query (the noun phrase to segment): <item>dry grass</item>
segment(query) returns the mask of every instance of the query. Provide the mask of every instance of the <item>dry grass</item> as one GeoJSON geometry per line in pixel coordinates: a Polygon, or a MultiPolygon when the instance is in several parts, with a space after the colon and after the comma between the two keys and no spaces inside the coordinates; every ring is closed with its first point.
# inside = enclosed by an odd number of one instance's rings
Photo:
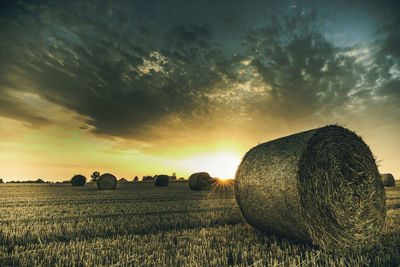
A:
{"type": "Polygon", "coordinates": [[[0,184],[0,266],[212,266],[377,266],[400,266],[400,187],[387,188],[387,220],[377,247],[369,252],[356,252],[350,255],[333,254],[313,246],[258,231],[244,222],[235,201],[233,193],[221,193],[213,191],[190,191],[186,182],[170,183],[167,188],[157,188],[151,183],[136,182],[119,185],[118,190],[108,191],[96,190],[94,183],[83,187],[72,187],[67,185],[29,184],[0,184]]]}

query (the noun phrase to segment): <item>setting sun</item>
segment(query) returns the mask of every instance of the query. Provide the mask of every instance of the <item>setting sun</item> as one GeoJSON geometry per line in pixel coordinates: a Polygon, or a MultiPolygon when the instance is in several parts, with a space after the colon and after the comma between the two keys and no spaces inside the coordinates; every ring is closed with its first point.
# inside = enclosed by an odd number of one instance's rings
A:
{"type": "Polygon", "coordinates": [[[238,153],[231,151],[222,151],[211,154],[205,154],[194,157],[184,160],[180,162],[183,167],[190,170],[194,172],[199,172],[204,171],[209,173],[213,177],[217,177],[221,179],[230,179],[234,178],[237,168],[241,161],[241,157],[238,153]]]}

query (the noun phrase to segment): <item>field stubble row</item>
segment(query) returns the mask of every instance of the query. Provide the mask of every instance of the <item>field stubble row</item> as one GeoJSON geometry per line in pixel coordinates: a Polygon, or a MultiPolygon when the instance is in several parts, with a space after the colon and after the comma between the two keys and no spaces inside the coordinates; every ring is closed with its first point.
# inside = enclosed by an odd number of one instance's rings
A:
{"type": "Polygon", "coordinates": [[[386,224],[379,246],[373,252],[342,256],[329,254],[310,245],[295,242],[259,232],[245,223],[235,202],[233,192],[191,192],[185,183],[172,183],[166,188],[155,188],[150,184],[123,184],[114,192],[98,191],[91,185],[80,188],[74,188],[63,185],[0,186],[0,201],[7,204],[0,207],[0,265],[45,266],[108,266],[112,265],[119,266],[141,265],[150,266],[247,266],[251,265],[286,266],[304,266],[315,265],[336,266],[398,265],[400,261],[400,188],[387,191],[388,209],[386,224]]]}

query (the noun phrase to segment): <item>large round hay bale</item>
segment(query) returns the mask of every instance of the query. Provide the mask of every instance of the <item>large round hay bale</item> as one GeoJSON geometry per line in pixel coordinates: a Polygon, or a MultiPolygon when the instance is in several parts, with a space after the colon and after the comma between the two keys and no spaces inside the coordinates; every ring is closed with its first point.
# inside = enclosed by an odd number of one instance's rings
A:
{"type": "Polygon", "coordinates": [[[214,180],[213,179],[207,172],[199,172],[192,174],[189,178],[189,186],[191,190],[210,190],[212,184],[214,180]]]}
{"type": "Polygon", "coordinates": [[[156,178],[155,182],[155,186],[168,186],[169,180],[169,176],[167,175],[158,175],[156,178]]]}
{"type": "Polygon", "coordinates": [[[72,187],[73,186],[84,186],[86,184],[86,180],[87,180],[85,176],[79,174],[74,176],[73,176],[71,180],[72,187]]]}
{"type": "Polygon", "coordinates": [[[385,193],[382,180],[376,166],[375,160],[369,148],[360,137],[353,132],[339,126],[331,125],[274,140],[257,146],[248,151],[238,168],[235,181],[235,197],[243,215],[249,224],[263,231],[302,241],[311,242],[328,251],[345,251],[369,247],[377,240],[385,221],[385,193]]]}
{"type": "Polygon", "coordinates": [[[105,173],[100,176],[97,181],[97,185],[98,189],[103,190],[112,190],[116,188],[117,184],[117,180],[115,176],[109,173],[105,173]]]}
{"type": "Polygon", "coordinates": [[[384,186],[389,187],[394,187],[395,185],[395,180],[392,174],[388,173],[384,173],[386,174],[381,174],[381,175],[383,182],[384,186]]]}

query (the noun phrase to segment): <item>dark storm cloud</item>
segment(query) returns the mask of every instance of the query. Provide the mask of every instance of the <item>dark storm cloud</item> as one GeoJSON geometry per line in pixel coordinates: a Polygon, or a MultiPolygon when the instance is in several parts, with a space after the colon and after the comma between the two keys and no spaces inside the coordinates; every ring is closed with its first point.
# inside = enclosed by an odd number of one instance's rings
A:
{"type": "Polygon", "coordinates": [[[400,13],[398,13],[398,17],[391,23],[382,28],[378,33],[382,36],[382,40],[379,40],[376,44],[376,49],[373,55],[373,63],[366,75],[367,84],[370,88],[374,88],[375,95],[380,98],[379,104],[381,104],[380,108],[386,117],[391,117],[400,120],[400,106],[398,105],[400,98],[400,53],[399,49],[400,45],[400,31],[398,30],[400,27],[400,13]]]}
{"type": "Polygon", "coordinates": [[[189,42],[197,42],[202,39],[207,39],[211,36],[211,32],[209,27],[207,25],[201,26],[190,26],[187,25],[183,26],[179,26],[176,28],[176,32],[179,38],[184,41],[189,42]]]}
{"type": "Polygon", "coordinates": [[[342,108],[350,100],[349,92],[356,88],[361,79],[360,74],[364,69],[360,64],[356,63],[353,57],[345,55],[346,50],[336,47],[329,43],[323,35],[314,29],[316,23],[314,13],[307,16],[296,16],[275,24],[250,33],[247,38],[252,63],[260,74],[267,87],[266,99],[256,99],[255,109],[265,113],[272,112],[274,116],[278,116],[295,119],[313,116],[321,112],[332,112],[337,108],[342,108]]]}
{"type": "Polygon", "coordinates": [[[367,59],[359,59],[355,52],[364,48],[361,44],[344,47],[336,47],[321,29],[321,18],[318,10],[291,8],[291,2],[281,4],[256,1],[245,5],[238,2],[228,5],[213,2],[190,5],[185,0],[169,3],[119,1],[111,3],[97,1],[69,2],[50,1],[39,4],[23,4],[18,8],[10,8],[9,14],[19,14],[1,19],[0,34],[2,41],[0,55],[0,87],[1,101],[0,116],[21,120],[39,126],[50,122],[31,110],[28,103],[17,99],[10,91],[36,94],[45,100],[70,109],[85,117],[87,125],[97,134],[138,139],[167,138],[173,133],[171,129],[189,131],[191,127],[213,127],[211,117],[223,117],[228,124],[244,118],[268,123],[272,117],[285,123],[331,117],[339,112],[345,112],[356,100],[360,103],[384,103],[386,97],[392,99],[388,103],[392,112],[398,110],[391,103],[398,95],[398,48],[399,37],[394,25],[387,25],[381,41],[370,40],[374,47],[367,59]],[[282,12],[283,16],[273,18],[276,11],[282,12]],[[378,102],[371,96],[381,96],[378,102]],[[245,88],[245,83],[250,83],[250,88],[245,88]]]}
{"type": "MultiPolygon", "coordinates": [[[[90,118],[87,123],[95,127],[95,133],[138,138],[151,137],[152,132],[148,129],[154,125],[169,123],[170,119],[176,117],[180,120],[191,119],[207,114],[207,101],[204,94],[212,90],[217,83],[221,81],[221,76],[209,68],[210,59],[219,57],[212,49],[206,50],[197,45],[210,35],[207,26],[175,27],[169,29],[191,44],[178,49],[168,49],[157,51],[148,44],[144,46],[140,43],[121,35],[118,24],[111,23],[113,10],[103,11],[100,17],[91,17],[93,10],[97,12],[95,7],[87,14],[79,14],[86,9],[78,10],[68,6],[55,10],[45,7],[38,18],[25,14],[20,21],[13,21],[2,33],[3,37],[8,39],[7,51],[1,54],[3,65],[1,85],[8,84],[18,90],[34,92],[49,101],[75,111],[90,118]],[[20,80],[11,80],[12,68],[17,69],[20,80]],[[28,31],[28,36],[23,34],[28,31]]],[[[26,120],[36,119],[32,123],[37,121],[36,117],[26,116],[26,120]]],[[[10,116],[10,112],[2,112],[2,116],[10,116]]],[[[7,101],[9,105],[18,103],[7,101]]]]}
{"type": "Polygon", "coordinates": [[[24,103],[20,101],[16,98],[2,91],[0,101],[0,116],[6,117],[21,121],[28,124],[32,127],[38,127],[50,124],[50,121],[31,109],[24,103]]]}

